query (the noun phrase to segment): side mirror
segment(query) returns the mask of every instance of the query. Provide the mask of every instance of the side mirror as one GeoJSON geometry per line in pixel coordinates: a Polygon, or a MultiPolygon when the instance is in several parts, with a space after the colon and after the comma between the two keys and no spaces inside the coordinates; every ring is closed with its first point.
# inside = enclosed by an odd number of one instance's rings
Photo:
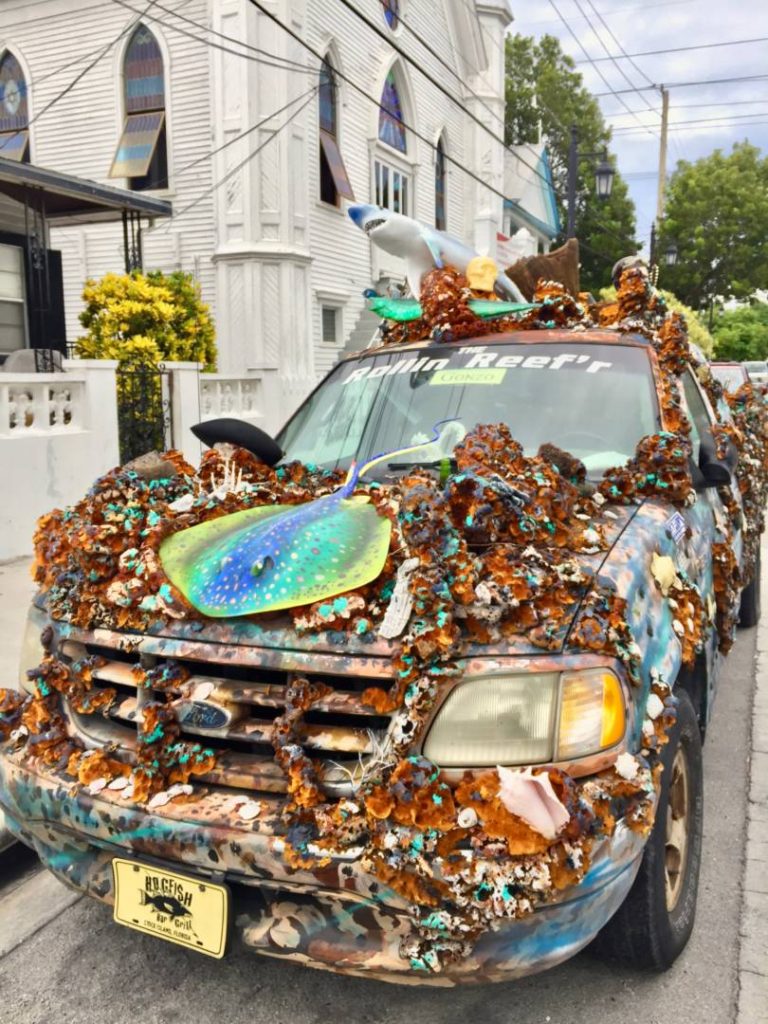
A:
{"type": "Polygon", "coordinates": [[[221,418],[202,422],[191,427],[192,433],[204,444],[210,447],[218,443],[228,443],[244,448],[256,456],[267,465],[274,466],[282,457],[284,453],[278,444],[264,431],[258,427],[243,420],[232,418],[221,418]]]}
{"type": "Polygon", "coordinates": [[[698,473],[694,478],[694,486],[698,489],[703,489],[725,485],[730,485],[732,479],[728,455],[725,460],[718,460],[715,450],[713,440],[709,438],[703,438],[700,445],[698,473]]]}

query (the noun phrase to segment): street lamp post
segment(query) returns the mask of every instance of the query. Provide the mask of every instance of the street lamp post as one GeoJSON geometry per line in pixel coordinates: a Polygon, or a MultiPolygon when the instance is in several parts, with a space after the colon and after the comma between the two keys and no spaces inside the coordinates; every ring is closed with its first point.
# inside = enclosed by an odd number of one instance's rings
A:
{"type": "MultiPolygon", "coordinates": [[[[673,267],[677,264],[679,252],[677,244],[674,240],[669,240],[666,245],[663,255],[664,263],[667,267],[673,267]]],[[[649,265],[652,267],[658,264],[656,221],[651,224],[649,265]]]]}
{"type": "Polygon", "coordinates": [[[575,238],[576,189],[579,159],[599,160],[595,168],[595,181],[597,197],[602,201],[607,200],[611,194],[615,171],[608,159],[607,150],[590,153],[579,152],[578,145],[578,128],[572,124],[570,131],[570,138],[568,164],[568,198],[567,238],[575,238]]]}

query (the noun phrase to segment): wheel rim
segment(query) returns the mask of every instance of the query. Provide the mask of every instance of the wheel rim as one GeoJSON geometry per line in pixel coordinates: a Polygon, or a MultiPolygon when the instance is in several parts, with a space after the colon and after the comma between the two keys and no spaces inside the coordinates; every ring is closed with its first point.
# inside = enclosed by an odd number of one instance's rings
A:
{"type": "Polygon", "coordinates": [[[666,815],[665,858],[665,889],[667,910],[672,911],[678,903],[685,878],[688,855],[690,814],[690,782],[687,756],[681,743],[678,748],[672,765],[666,815]]]}

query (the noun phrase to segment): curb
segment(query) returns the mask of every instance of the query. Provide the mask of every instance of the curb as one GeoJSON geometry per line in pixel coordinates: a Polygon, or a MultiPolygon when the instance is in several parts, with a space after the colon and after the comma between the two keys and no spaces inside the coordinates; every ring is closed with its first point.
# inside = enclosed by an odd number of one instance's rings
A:
{"type": "MultiPolygon", "coordinates": [[[[748,796],[742,902],[739,931],[740,938],[736,1024],[768,1024],[768,570],[761,579],[761,604],[767,613],[757,624],[754,702],[752,710],[751,746],[749,756],[749,792],[748,796]]],[[[762,543],[762,564],[768,566],[768,535],[764,535],[762,543]]]]}

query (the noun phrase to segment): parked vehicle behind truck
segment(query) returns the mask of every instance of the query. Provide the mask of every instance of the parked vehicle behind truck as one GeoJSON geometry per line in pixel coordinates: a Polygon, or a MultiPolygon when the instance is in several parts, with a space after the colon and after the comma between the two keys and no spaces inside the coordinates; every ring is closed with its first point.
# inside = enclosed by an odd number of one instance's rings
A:
{"type": "MultiPolygon", "coordinates": [[[[117,922],[217,957],[238,941],[257,952],[340,972],[397,981],[445,984],[511,979],[553,966],[596,938],[602,952],[636,966],[666,969],[685,946],[693,926],[702,842],[702,741],[736,618],[756,621],[765,451],[753,431],[745,460],[746,405],[730,413],[705,367],[691,356],[680,319],[652,310],[602,327],[564,295],[549,291],[526,316],[491,332],[483,320],[462,337],[410,339],[402,327],[383,346],[337,364],[278,435],[283,457],[271,467],[258,433],[224,423],[234,442],[211,448],[197,473],[174,453],[143,460],[103,478],[77,508],[45,518],[36,537],[40,590],[29,618],[22,680],[27,696],[4,693],[0,800],[11,828],[63,881],[113,906],[117,922]]],[[[463,302],[454,280],[436,271],[435,284],[463,302]]],[[[634,267],[623,279],[627,294],[648,280],[634,267]]]]}

